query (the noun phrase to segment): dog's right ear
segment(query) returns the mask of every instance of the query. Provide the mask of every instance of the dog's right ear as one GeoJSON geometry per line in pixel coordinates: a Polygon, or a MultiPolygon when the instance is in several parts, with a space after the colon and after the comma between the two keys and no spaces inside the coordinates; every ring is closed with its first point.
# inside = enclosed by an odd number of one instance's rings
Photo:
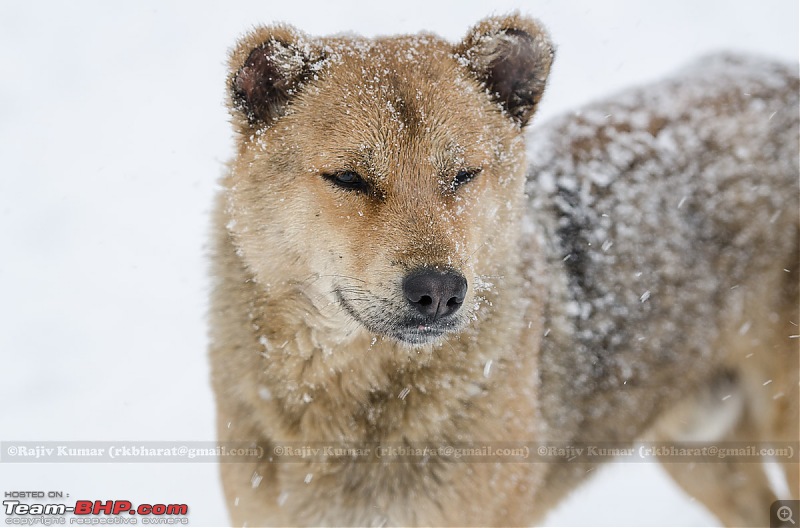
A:
{"type": "Polygon", "coordinates": [[[259,28],[242,38],[230,56],[230,73],[228,81],[231,110],[237,125],[243,133],[268,126],[276,119],[285,114],[288,103],[321,66],[324,56],[321,49],[303,34],[290,26],[276,25],[259,28]]]}

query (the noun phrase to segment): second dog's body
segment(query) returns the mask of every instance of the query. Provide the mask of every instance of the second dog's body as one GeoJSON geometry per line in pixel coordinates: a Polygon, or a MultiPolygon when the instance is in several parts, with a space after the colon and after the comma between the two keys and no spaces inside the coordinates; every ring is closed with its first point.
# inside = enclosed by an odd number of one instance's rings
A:
{"type": "MultiPolygon", "coordinates": [[[[499,526],[532,524],[587,474],[587,463],[458,463],[437,455],[376,461],[333,452],[292,460],[279,456],[284,447],[335,446],[504,445],[609,442],[625,445],[646,434],[655,439],[697,439],[693,413],[719,403],[728,421],[716,428],[714,439],[784,440],[797,434],[797,334],[798,234],[797,203],[797,77],[781,67],[753,60],[718,58],[672,82],[638,91],[534,131],[529,138],[532,166],[526,179],[522,129],[539,101],[553,56],[548,40],[534,22],[513,17],[483,21],[456,47],[431,36],[384,39],[310,39],[284,27],[256,30],[233,54],[230,83],[239,147],[217,209],[211,351],[221,440],[259,444],[267,455],[262,460],[223,464],[223,480],[232,517],[237,525],[368,525],[499,526]]],[[[758,465],[707,464],[687,479],[676,466],[671,473],[729,524],[763,519],[772,495],[758,465]],[[715,474],[723,479],[703,493],[690,487],[715,474]],[[727,484],[738,471],[748,485],[737,491],[727,484]]],[[[797,495],[797,465],[786,464],[793,495],[797,495]]]]}

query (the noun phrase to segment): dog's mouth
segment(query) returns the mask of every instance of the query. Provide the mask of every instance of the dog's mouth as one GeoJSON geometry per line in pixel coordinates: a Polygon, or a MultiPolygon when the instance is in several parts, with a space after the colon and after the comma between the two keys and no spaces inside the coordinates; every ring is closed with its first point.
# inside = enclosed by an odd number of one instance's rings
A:
{"type": "MultiPolygon", "coordinates": [[[[340,290],[336,289],[334,294],[338,303],[348,314],[353,319],[372,333],[391,338],[399,342],[415,346],[432,344],[440,340],[447,334],[460,330],[464,326],[460,317],[453,317],[434,319],[420,317],[409,313],[409,310],[395,306],[382,300],[371,301],[369,309],[360,311],[355,308],[355,302],[348,300],[340,290]]],[[[363,298],[356,302],[367,302],[363,298]]]]}
{"type": "Polygon", "coordinates": [[[398,329],[390,336],[401,342],[413,345],[420,345],[429,344],[437,341],[446,334],[455,330],[454,325],[447,325],[439,323],[429,324],[418,324],[410,323],[398,329]]]}

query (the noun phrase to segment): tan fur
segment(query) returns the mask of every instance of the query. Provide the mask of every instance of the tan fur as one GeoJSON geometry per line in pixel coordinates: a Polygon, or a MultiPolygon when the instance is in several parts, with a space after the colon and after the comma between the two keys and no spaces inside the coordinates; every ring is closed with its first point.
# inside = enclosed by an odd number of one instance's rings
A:
{"type": "MultiPolygon", "coordinates": [[[[234,525],[347,525],[508,526],[534,523],[581,478],[578,464],[452,463],[434,458],[422,462],[367,463],[340,456],[289,462],[269,458],[276,446],[312,444],[395,445],[608,440],[630,443],[691,390],[701,391],[720,370],[733,370],[747,397],[746,423],[757,439],[782,438],[796,431],[797,377],[785,366],[796,360],[796,341],[787,342],[786,320],[797,322],[797,291],[785,293],[786,267],[797,268],[797,222],[788,213],[778,223],[795,241],[759,248],[780,261],[778,273],[751,265],[749,283],[740,285],[747,307],[708,323],[719,326],[706,345],[725,350],[703,358],[694,374],[673,385],[668,381],[684,368],[675,361],[642,360],[665,368],[647,382],[639,419],[613,414],[615,397],[608,389],[580,393],[568,380],[584,370],[578,351],[573,324],[568,313],[569,282],[562,256],[554,247],[537,201],[547,194],[531,188],[535,175],[526,180],[524,128],[540,100],[553,55],[547,35],[535,21],[514,16],[484,20],[455,46],[429,34],[368,40],[355,37],[311,38],[286,25],[260,28],[243,38],[231,56],[229,87],[238,146],[215,211],[211,351],[220,441],[261,445],[265,459],[222,464],[222,479],[234,525]],[[402,293],[403,277],[423,267],[462,273],[469,283],[465,299],[447,327],[403,325],[411,310],[402,293]],[[367,180],[368,193],[339,188],[332,178],[349,171],[367,180]],[[787,399],[765,398],[753,387],[768,375],[787,399]],[[748,341],[726,338],[744,319],[752,328],[748,341]],[[475,178],[455,188],[453,181],[466,171],[475,178]],[[588,412],[593,398],[607,402],[597,413],[588,412]],[[768,280],[773,294],[754,294],[768,280]],[[760,347],[759,357],[746,356],[751,347],[760,347]],[[776,305],[774,317],[758,308],[776,305]]],[[[655,332],[670,332],[668,311],[647,320],[655,332]]],[[[581,142],[559,146],[558,157],[578,159],[581,142]]],[[[654,135],[669,125],[660,115],[649,122],[654,135]]],[[[720,274],[728,273],[724,258],[712,255],[720,274]]],[[[676,430],[664,420],[660,435],[676,430]]],[[[688,361],[693,350],[675,351],[688,361]]]]}

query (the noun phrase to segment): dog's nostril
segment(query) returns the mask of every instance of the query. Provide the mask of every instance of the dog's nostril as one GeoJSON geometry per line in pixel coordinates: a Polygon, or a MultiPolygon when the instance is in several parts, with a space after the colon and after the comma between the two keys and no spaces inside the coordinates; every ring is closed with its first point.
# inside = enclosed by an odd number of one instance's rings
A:
{"type": "Polygon", "coordinates": [[[402,287],[408,302],[420,313],[428,318],[434,319],[451,315],[460,309],[467,292],[467,281],[461,274],[451,271],[441,271],[429,268],[421,268],[411,273],[404,279],[402,287]]]}

